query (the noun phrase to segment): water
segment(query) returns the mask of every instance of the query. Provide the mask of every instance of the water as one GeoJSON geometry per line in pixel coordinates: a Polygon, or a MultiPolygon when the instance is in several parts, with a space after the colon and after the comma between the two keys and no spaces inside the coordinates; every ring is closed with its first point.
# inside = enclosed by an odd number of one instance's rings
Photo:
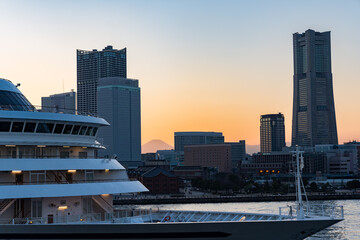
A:
{"type": "MultiPolygon", "coordinates": [[[[337,200],[333,201],[317,201],[311,203],[322,204],[332,204],[344,206],[344,214],[345,220],[322,231],[311,237],[307,238],[307,240],[333,240],[337,239],[346,240],[356,240],[360,239],[360,200],[344,200],[340,201],[337,200]]],[[[251,203],[220,203],[198,204],[171,204],[151,206],[142,206],[147,208],[152,207],[159,207],[160,209],[183,210],[212,211],[237,212],[269,213],[278,214],[278,207],[284,207],[295,202],[253,202],[251,203]]]]}

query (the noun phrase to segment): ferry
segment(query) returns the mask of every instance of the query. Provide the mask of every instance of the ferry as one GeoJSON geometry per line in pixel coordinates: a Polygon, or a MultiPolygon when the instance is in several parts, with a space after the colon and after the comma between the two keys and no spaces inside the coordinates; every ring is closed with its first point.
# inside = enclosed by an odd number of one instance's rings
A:
{"type": "Polygon", "coordinates": [[[129,180],[126,170],[115,158],[109,157],[104,158],[97,155],[98,150],[105,147],[97,137],[98,129],[109,125],[107,121],[101,118],[78,113],[40,112],[32,105],[13,83],[5,79],[0,79],[0,239],[123,239],[127,240],[146,239],[199,239],[203,240],[218,239],[234,240],[245,239],[285,240],[294,239],[303,239],[344,219],[342,206],[309,205],[302,202],[301,182],[299,162],[302,153],[297,152],[298,167],[297,184],[298,201],[296,207],[280,208],[278,214],[264,214],[233,212],[178,211],[154,209],[117,209],[113,207],[113,195],[145,192],[149,190],[138,181],[129,180]]]}

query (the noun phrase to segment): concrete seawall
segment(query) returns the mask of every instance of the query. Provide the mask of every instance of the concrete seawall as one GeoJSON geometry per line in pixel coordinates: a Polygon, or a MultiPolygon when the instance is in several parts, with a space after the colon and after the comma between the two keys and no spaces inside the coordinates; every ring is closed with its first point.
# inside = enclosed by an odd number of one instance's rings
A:
{"type": "MultiPolygon", "coordinates": [[[[215,203],[238,202],[260,202],[283,201],[296,201],[295,195],[264,195],[258,194],[256,195],[228,196],[210,197],[203,196],[199,197],[162,197],[150,196],[138,198],[124,198],[114,199],[114,205],[140,205],[163,204],[174,204],[197,203],[215,203]]],[[[328,200],[339,200],[360,199],[360,192],[355,194],[309,194],[308,197],[309,200],[317,200],[321,201],[328,200]]]]}

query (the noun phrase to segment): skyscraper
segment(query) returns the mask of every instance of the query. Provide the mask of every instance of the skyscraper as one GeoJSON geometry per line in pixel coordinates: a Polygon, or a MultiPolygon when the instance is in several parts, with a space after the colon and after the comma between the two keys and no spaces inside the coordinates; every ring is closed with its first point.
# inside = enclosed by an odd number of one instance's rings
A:
{"type": "Polygon", "coordinates": [[[297,33],[293,34],[294,70],[293,85],[294,85],[293,108],[292,133],[292,146],[298,145],[301,146],[313,146],[319,144],[337,144],[338,142],[334,103],[331,63],[330,32],[316,32],[310,29],[301,34],[297,33]]]}
{"type": "Polygon", "coordinates": [[[117,160],[128,167],[135,167],[141,164],[141,126],[140,103],[140,89],[138,86],[138,80],[114,77],[109,78],[100,78],[98,81],[98,85],[97,89],[98,93],[98,114],[109,122],[111,126],[105,127],[98,132],[98,136],[103,139],[106,149],[98,151],[100,156],[117,154],[117,160]]]}
{"type": "Polygon", "coordinates": [[[283,147],[285,147],[286,146],[285,141],[285,133],[284,118],[283,114],[279,113],[277,114],[272,114],[262,115],[260,121],[260,151],[264,153],[267,153],[275,151],[281,151],[283,147]]]}
{"type": "Polygon", "coordinates": [[[113,49],[113,46],[107,46],[102,51],[98,51],[95,49],[91,51],[77,50],[77,108],[79,112],[90,114],[97,114],[97,86],[99,78],[112,77],[118,77],[127,78],[126,49],[126,48],[119,50],[113,49]]]}

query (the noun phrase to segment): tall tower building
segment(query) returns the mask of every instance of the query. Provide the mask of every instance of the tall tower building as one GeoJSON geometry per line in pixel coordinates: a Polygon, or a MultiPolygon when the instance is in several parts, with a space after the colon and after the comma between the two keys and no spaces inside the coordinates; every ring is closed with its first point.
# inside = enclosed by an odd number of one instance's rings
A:
{"type": "Polygon", "coordinates": [[[98,136],[103,139],[106,149],[102,150],[99,150],[99,156],[103,156],[107,155],[111,156],[116,153],[117,157],[117,160],[127,167],[138,167],[141,163],[141,136],[140,93],[140,89],[138,86],[138,80],[114,77],[108,78],[100,78],[98,82],[98,115],[107,120],[110,124],[110,126],[99,129],[98,136]]]}
{"type": "Polygon", "coordinates": [[[285,133],[284,118],[283,114],[279,113],[280,114],[273,114],[261,115],[260,124],[260,151],[264,153],[267,153],[275,151],[282,151],[282,148],[286,146],[285,139],[285,133]]]}
{"type": "Polygon", "coordinates": [[[95,49],[91,51],[77,50],[77,108],[80,113],[97,114],[97,87],[99,78],[112,77],[118,77],[127,78],[126,49],[126,48],[119,50],[113,49],[113,46],[107,46],[102,51],[98,51],[95,49]]]}
{"type": "Polygon", "coordinates": [[[313,146],[319,144],[338,144],[336,121],[335,114],[332,77],[331,64],[330,32],[316,32],[310,29],[301,34],[297,33],[293,34],[294,75],[293,80],[294,91],[293,100],[292,138],[292,146],[313,146]]]}

